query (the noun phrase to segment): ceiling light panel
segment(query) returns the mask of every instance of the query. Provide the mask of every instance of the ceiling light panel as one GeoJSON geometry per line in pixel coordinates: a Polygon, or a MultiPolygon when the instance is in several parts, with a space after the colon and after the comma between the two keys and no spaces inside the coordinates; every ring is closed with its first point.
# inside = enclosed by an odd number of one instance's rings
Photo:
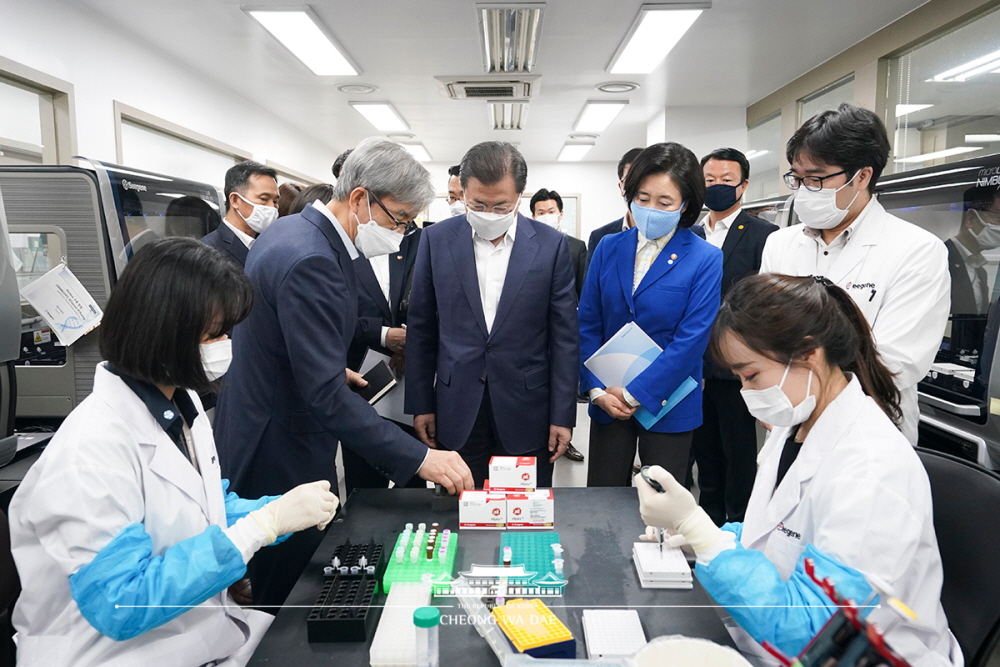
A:
{"type": "Polygon", "coordinates": [[[649,74],[656,70],[672,49],[702,13],[702,11],[711,7],[710,1],[689,3],[659,4],[646,4],[641,6],[639,13],[624,40],[613,57],[607,71],[613,74],[649,74]]]}
{"type": "Polygon", "coordinates": [[[1000,142],[1000,134],[965,134],[965,141],[968,143],[985,143],[1000,142]]]}
{"type": "Polygon", "coordinates": [[[558,161],[581,161],[595,144],[583,144],[579,143],[573,144],[567,143],[562,148],[558,156],[558,161]]]}
{"type": "Polygon", "coordinates": [[[771,151],[764,149],[766,150],[760,150],[754,149],[749,151],[744,155],[748,159],[754,159],[760,157],[769,153],[771,151]]]}
{"type": "Polygon", "coordinates": [[[378,130],[384,132],[408,131],[409,127],[406,122],[394,108],[391,104],[382,102],[349,102],[351,106],[363,116],[378,130]]]}
{"type": "Polygon", "coordinates": [[[432,159],[429,153],[422,143],[403,143],[402,145],[414,158],[420,162],[428,162],[432,159]]]}
{"type": "Polygon", "coordinates": [[[476,4],[479,16],[480,34],[483,47],[484,69],[487,73],[531,72],[535,64],[543,12],[544,3],[530,4],[476,4]]]}
{"type": "Polygon", "coordinates": [[[895,108],[895,116],[898,118],[913,113],[915,113],[934,106],[933,104],[897,104],[895,108]]]}
{"type": "Polygon", "coordinates": [[[359,75],[359,70],[348,58],[345,51],[336,43],[310,9],[281,10],[244,8],[245,12],[257,21],[276,39],[315,74],[327,76],[359,75]]]}
{"type": "Polygon", "coordinates": [[[982,147],[961,146],[919,155],[901,158],[896,158],[893,162],[900,163],[918,163],[941,159],[961,154],[983,150],[982,147]]]}
{"type": "Polygon", "coordinates": [[[592,101],[587,102],[582,112],[574,126],[574,132],[603,132],[615,119],[627,105],[628,101],[592,101]]]}
{"type": "Polygon", "coordinates": [[[489,120],[493,130],[520,130],[525,128],[528,105],[526,101],[492,100],[488,102],[489,120]]]}

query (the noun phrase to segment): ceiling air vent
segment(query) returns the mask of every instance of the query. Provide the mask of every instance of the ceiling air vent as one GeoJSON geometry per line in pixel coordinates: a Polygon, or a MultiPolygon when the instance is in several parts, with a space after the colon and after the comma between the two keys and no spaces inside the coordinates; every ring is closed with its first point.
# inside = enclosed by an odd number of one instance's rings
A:
{"type": "Polygon", "coordinates": [[[435,77],[445,95],[451,99],[461,100],[470,99],[479,100],[510,99],[525,100],[537,94],[539,76],[533,75],[507,78],[497,77],[459,76],[435,77]]]}

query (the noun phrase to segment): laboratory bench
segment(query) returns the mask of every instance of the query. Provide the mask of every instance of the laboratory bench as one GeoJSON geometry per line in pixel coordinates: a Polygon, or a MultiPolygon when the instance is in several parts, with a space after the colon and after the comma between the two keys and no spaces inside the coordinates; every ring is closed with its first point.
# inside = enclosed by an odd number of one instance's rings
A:
{"type": "MultiPolygon", "coordinates": [[[[556,488],[555,493],[555,527],[564,550],[566,587],[563,598],[542,598],[577,638],[577,658],[587,658],[582,625],[582,611],[587,608],[632,608],[638,611],[647,639],[665,635],[681,635],[705,638],[730,647],[734,645],[711,599],[695,579],[693,590],[642,589],[631,558],[632,546],[645,527],[640,518],[635,488],[556,488]]],[[[249,666],[276,665],[359,667],[369,665],[369,649],[374,630],[365,642],[341,643],[308,643],[306,619],[323,586],[323,571],[337,546],[347,540],[366,543],[372,539],[385,545],[390,557],[393,544],[406,523],[439,523],[442,529],[458,530],[458,501],[456,497],[436,496],[431,489],[361,489],[353,493],[334,522],[249,662],[249,666]]],[[[472,626],[459,623],[465,615],[456,598],[445,597],[432,600],[449,622],[440,626],[441,665],[498,665],[495,654],[472,626]]],[[[497,564],[501,530],[459,530],[455,575],[473,565],[497,564]]],[[[374,604],[383,604],[385,596],[380,594],[374,604]]]]}

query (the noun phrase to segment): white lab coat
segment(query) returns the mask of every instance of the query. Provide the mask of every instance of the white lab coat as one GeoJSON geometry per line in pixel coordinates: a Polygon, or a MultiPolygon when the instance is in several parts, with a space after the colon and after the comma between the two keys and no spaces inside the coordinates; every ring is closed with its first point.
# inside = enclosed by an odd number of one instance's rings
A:
{"type": "MultiPolygon", "coordinates": [[[[116,641],[97,632],[81,614],[70,592],[68,577],[81,568],[128,525],[141,522],[152,540],[153,555],[162,554],[170,545],[203,532],[210,524],[227,527],[218,458],[210,425],[204,413],[199,414],[191,429],[200,475],[128,386],[102,364],[96,368],[93,392],[66,419],[39,460],[29,471],[10,505],[11,546],[23,588],[13,615],[18,645],[19,666],[195,667],[216,661],[225,666],[245,664],[272,619],[269,615],[236,606],[225,590],[169,622],[129,640],[116,641]]],[[[191,391],[192,402],[200,408],[198,396],[191,391]]]]}
{"type": "MultiPolygon", "coordinates": [[[[882,360],[896,375],[895,381],[901,393],[902,422],[900,429],[912,445],[916,445],[919,416],[917,384],[929,371],[940,345],[950,311],[950,276],[947,263],[947,250],[942,241],[927,231],[887,213],[874,196],[856,220],[856,228],[825,277],[846,290],[860,307],[871,327],[882,360]]],[[[760,271],[798,276],[817,275],[817,242],[804,233],[804,225],[782,228],[769,236],[764,247],[760,271]]]]}
{"type": "MultiPolygon", "coordinates": [[[[913,449],[871,398],[865,395],[856,377],[825,410],[808,434],[797,457],[778,488],[774,488],[781,451],[791,429],[787,427],[774,427],[758,457],[760,463],[742,529],[741,543],[745,548],[761,550],[787,581],[809,543],[865,575],[875,575],[893,586],[896,596],[917,614],[919,621],[901,623],[886,636],[891,646],[915,667],[964,665],[961,650],[950,632],[940,601],[943,573],[933,525],[931,493],[926,471],[913,449]]],[[[734,638],[744,651],[770,657],[743,629],[734,628],[734,638]]],[[[887,608],[875,609],[869,618],[883,627],[894,613],[887,608]]]]}

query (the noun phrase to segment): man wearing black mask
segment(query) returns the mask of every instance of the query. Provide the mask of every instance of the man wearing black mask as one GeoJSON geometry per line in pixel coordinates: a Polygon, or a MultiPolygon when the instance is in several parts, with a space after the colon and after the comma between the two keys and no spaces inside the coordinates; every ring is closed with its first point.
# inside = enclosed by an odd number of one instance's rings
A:
{"type": "MultiPolygon", "coordinates": [[[[732,373],[718,366],[706,352],[704,367],[703,424],[693,432],[692,450],[699,469],[700,504],[717,524],[742,521],[756,472],[756,420],[750,415],[740,394],[741,382],[732,373]]],[[[742,278],[759,272],[765,239],[778,227],[750,216],[742,210],[741,203],[749,182],[749,162],[742,152],[731,148],[720,148],[701,159],[706,185],[706,205],[709,209],[709,215],[691,230],[723,250],[722,296],[742,278]]]]}

